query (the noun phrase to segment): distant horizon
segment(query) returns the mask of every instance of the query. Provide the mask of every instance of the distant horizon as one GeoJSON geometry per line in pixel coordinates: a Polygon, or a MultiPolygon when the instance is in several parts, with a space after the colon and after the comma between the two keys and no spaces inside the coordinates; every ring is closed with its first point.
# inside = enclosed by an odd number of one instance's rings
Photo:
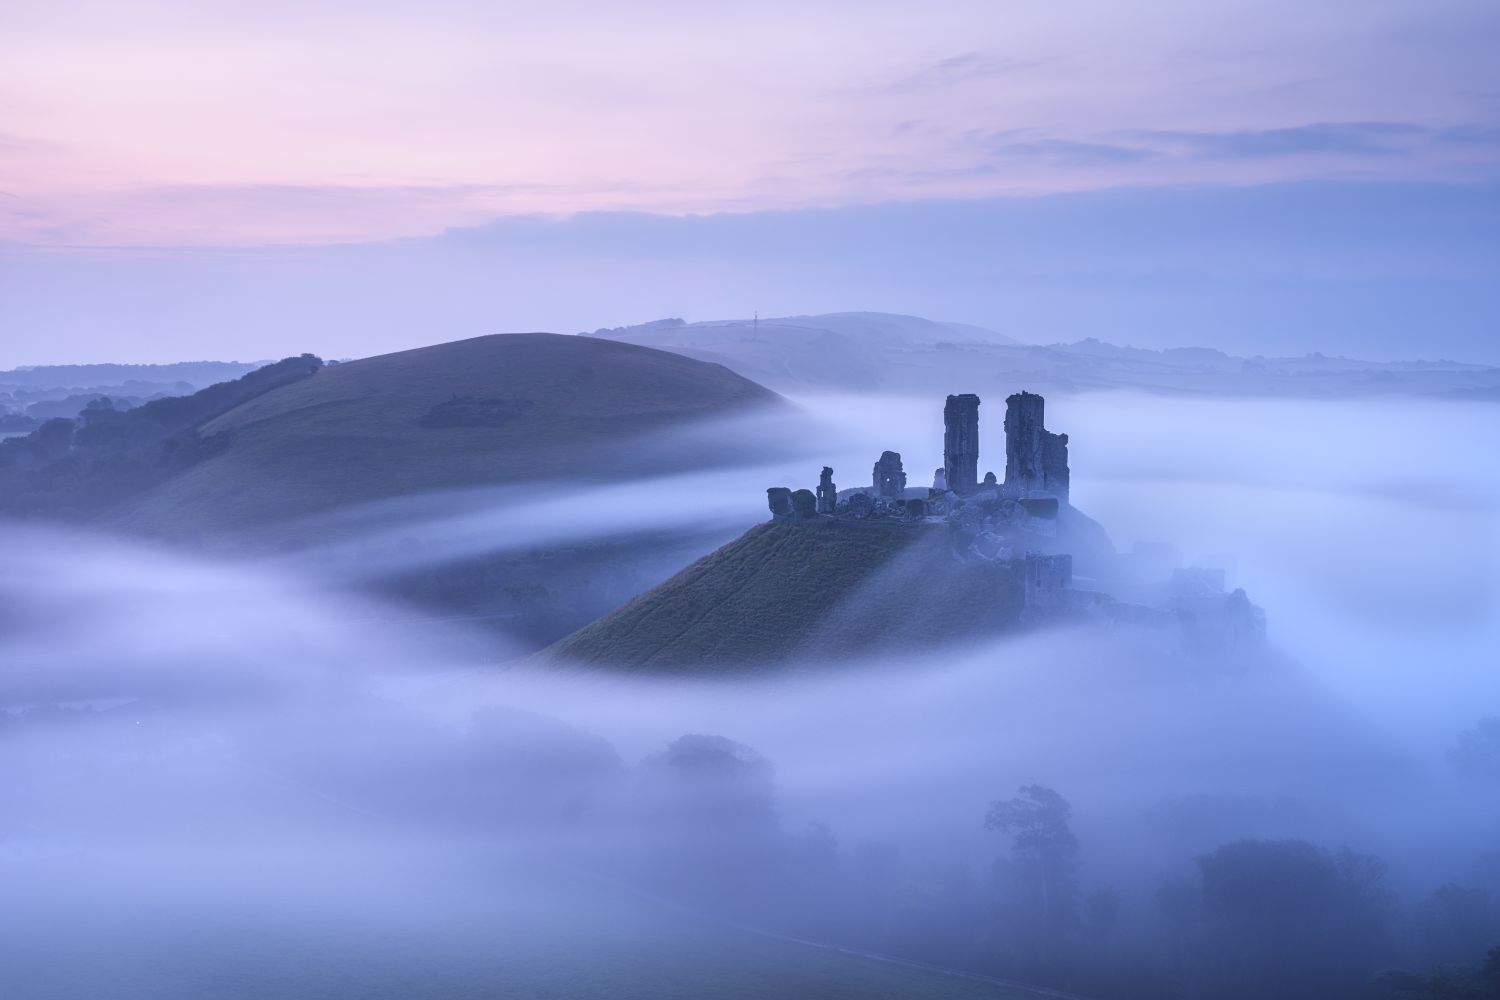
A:
{"type": "MultiPolygon", "coordinates": [[[[1310,350],[1300,354],[1240,354],[1204,344],[1183,344],[1154,348],[1110,341],[1096,336],[1088,336],[1073,341],[1015,342],[1017,347],[1068,348],[1091,343],[1123,350],[1162,353],[1177,351],[1214,351],[1231,358],[1272,361],[1308,358],[1368,362],[1374,364],[1445,364],[1500,369],[1500,364],[1474,361],[1463,358],[1413,356],[1383,360],[1347,354],[1310,350]]],[[[175,366],[219,364],[265,366],[295,355],[251,359],[199,357],[157,361],[129,361],[111,360],[27,363],[0,368],[0,374],[57,368],[115,367],[136,368],[167,368],[175,366]]],[[[555,330],[510,330],[453,339],[464,340],[476,337],[539,334],[562,336],[597,337],[603,331],[635,328],[671,320],[682,320],[687,327],[746,324],[753,322],[754,316],[697,319],[675,316],[662,316],[628,324],[577,331],[555,330]]],[[[767,315],[758,317],[762,324],[788,319],[848,315],[904,316],[946,325],[975,326],[971,324],[925,316],[851,309],[812,314],[767,315]]],[[[299,352],[316,355],[326,363],[347,363],[382,355],[442,345],[453,340],[436,340],[366,355],[322,356],[315,351],[299,352]]],[[[973,340],[954,343],[1007,343],[1003,341],[973,340]]]]}
{"type": "Polygon", "coordinates": [[[284,356],[308,351],[327,357],[358,357],[496,332],[532,330],[571,332],[629,325],[658,318],[815,314],[854,310],[946,318],[1031,343],[1072,343],[1089,337],[1139,348],[1210,347],[1235,355],[1298,356],[1313,352],[1379,361],[1412,360],[1414,342],[1426,357],[1500,364],[1500,240],[1500,184],[1304,182],[1244,187],[1130,188],[1030,197],[899,202],[839,208],[681,216],[628,212],[511,216],[422,238],[311,247],[68,250],[0,245],[0,294],[13,335],[0,345],[0,364],[76,363],[110,357],[129,362],[212,356],[284,356]]]}

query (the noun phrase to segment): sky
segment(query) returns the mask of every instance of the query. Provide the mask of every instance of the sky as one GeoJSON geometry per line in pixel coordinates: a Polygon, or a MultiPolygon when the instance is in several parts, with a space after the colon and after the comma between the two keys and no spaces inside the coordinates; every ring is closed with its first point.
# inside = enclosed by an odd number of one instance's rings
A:
{"type": "MultiPolygon", "coordinates": [[[[1365,202],[1401,202],[1391,191],[1444,189],[1485,217],[1500,179],[1500,73],[1494,66],[1500,7],[1466,0],[1056,2],[841,3],[402,3],[11,0],[0,8],[0,269],[0,288],[13,303],[0,364],[93,356],[142,360],[198,342],[200,356],[256,356],[254,330],[214,337],[215,316],[174,327],[171,314],[121,313],[110,289],[144,280],[168,297],[228,252],[264,253],[282,275],[288,249],[316,256],[302,271],[246,294],[288,307],[279,329],[299,332],[290,282],[350,259],[338,250],[540,224],[578,233],[552,267],[593,287],[618,248],[589,243],[590,218],[712,219],[725,229],[774,228],[815,213],[974,203],[979,206],[1110,192],[1222,193],[1229,207],[1244,189],[1375,191],[1365,202]],[[154,321],[159,339],[132,332],[154,321]]],[[[742,315],[751,301],[785,312],[815,311],[826,300],[783,276],[764,286],[768,258],[748,262],[757,282],[719,273],[720,298],[627,295],[578,308],[577,295],[517,295],[495,320],[554,330],[647,320],[657,299],[667,314],[742,315]]],[[[1492,300],[1454,299],[1452,285],[1494,278],[1493,258],[1448,247],[1400,266],[1424,274],[1403,314],[1461,301],[1471,327],[1495,329],[1492,300]]],[[[949,293],[916,280],[905,299],[940,318],[999,324],[994,305],[949,293]]],[[[1067,230],[1083,258],[1154,236],[1150,224],[1067,230]]],[[[1140,341],[1213,342],[1201,324],[1166,330],[1155,317],[1125,331],[1140,341]]],[[[1235,232],[1178,243],[1187,259],[1236,254],[1235,232]]],[[[1465,332],[1438,344],[1444,354],[1483,356],[1487,340],[1465,332]]],[[[368,353],[352,328],[317,346],[334,355],[368,353]]],[[[1335,349],[1362,346],[1356,329],[1306,329],[1335,349]]],[[[700,277],[701,268],[632,276],[667,288],[700,277]]],[[[950,243],[938,210],[920,234],[934,250],[950,243]]],[[[884,308],[851,285],[831,308],[884,308]]],[[[1392,276],[1377,267],[1342,277],[1374,287],[1392,276]]],[[[1386,257],[1430,233],[1392,232],[1386,257]]],[[[1371,352],[1389,355],[1396,330],[1373,333],[1371,352]]],[[[410,329],[404,343],[431,343],[442,331],[410,329]]],[[[1241,349],[1243,336],[1224,334],[1218,346],[1241,349]]]]}

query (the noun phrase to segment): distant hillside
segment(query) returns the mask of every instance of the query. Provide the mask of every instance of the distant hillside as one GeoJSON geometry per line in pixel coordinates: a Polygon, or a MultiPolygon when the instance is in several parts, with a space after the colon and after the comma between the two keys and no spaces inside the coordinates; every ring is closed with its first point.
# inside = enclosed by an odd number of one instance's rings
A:
{"type": "Polygon", "coordinates": [[[196,388],[234,379],[269,363],[265,361],[249,362],[227,361],[195,361],[161,364],[121,364],[109,363],[74,365],[36,365],[0,371],[0,389],[14,387],[79,389],[135,381],[150,383],[186,383],[196,388]]]}
{"type": "Polygon", "coordinates": [[[264,366],[233,380],[217,383],[195,393],[159,398],[121,411],[107,398],[90,401],[77,416],[54,416],[29,433],[0,441],[0,513],[80,520],[92,518],[148,490],[228,446],[227,434],[201,434],[203,424],[250,400],[315,374],[324,362],[310,354],[264,366]]]}
{"type": "Polygon", "coordinates": [[[56,417],[77,418],[89,404],[105,396],[116,409],[126,409],[157,398],[188,395],[208,386],[236,379],[268,364],[264,362],[253,363],[204,361],[154,365],[107,364],[36,366],[0,371],[0,436],[34,430],[43,421],[56,417]]]}
{"type": "Polygon", "coordinates": [[[983,566],[961,565],[953,556],[949,535],[941,528],[823,519],[806,522],[765,522],[612,613],[552,645],[541,656],[563,662],[660,672],[729,670],[752,664],[851,656],[1006,631],[1017,626],[1021,610],[1021,584],[1004,564],[983,566]]]}
{"type": "Polygon", "coordinates": [[[1124,388],[1176,394],[1325,397],[1401,394],[1480,399],[1500,398],[1500,368],[1450,361],[1373,362],[1312,353],[1296,357],[1237,357],[1216,349],[1195,347],[1160,350],[1121,347],[1091,338],[1068,344],[1028,344],[980,327],[881,313],[840,313],[823,315],[684,323],[674,319],[597,331],[595,335],[668,350],[721,363],[776,390],[786,392],[950,392],[955,385],[1006,391],[1020,382],[1042,391],[1073,392],[1124,388]]]}
{"type": "Polygon", "coordinates": [[[166,535],[234,533],[317,512],[378,499],[450,488],[664,471],[674,456],[621,449],[645,433],[779,402],[774,393],[725,368],[657,350],[594,338],[543,334],[493,335],[327,366],[310,379],[275,390],[206,423],[200,433],[225,440],[224,448],[123,507],[113,519],[123,527],[166,535]]]}
{"type": "Polygon", "coordinates": [[[810,316],[696,322],[688,324],[678,320],[663,320],[638,326],[597,330],[594,335],[655,347],[725,364],[750,378],[785,391],[814,388],[861,390],[893,386],[888,367],[892,357],[915,348],[930,350],[939,344],[953,342],[1016,343],[996,332],[962,324],[947,324],[912,316],[879,313],[853,312],[810,316]]]}

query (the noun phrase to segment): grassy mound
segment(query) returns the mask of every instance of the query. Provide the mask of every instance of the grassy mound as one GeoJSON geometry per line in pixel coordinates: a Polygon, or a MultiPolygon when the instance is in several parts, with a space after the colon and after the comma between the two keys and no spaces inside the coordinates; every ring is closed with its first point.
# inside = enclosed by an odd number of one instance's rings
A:
{"type": "Polygon", "coordinates": [[[661,672],[729,670],[760,664],[836,659],[877,650],[893,651],[1014,629],[1021,611],[1021,585],[1008,566],[960,564],[944,527],[820,519],[809,522],[765,522],[610,614],[552,645],[543,655],[557,661],[661,672]]]}

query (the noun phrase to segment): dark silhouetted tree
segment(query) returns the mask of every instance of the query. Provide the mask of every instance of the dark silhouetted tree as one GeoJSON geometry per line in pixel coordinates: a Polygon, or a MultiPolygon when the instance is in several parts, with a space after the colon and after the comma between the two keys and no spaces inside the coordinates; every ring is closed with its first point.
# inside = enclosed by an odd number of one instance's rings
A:
{"type": "Polygon", "coordinates": [[[1301,840],[1241,840],[1198,858],[1202,897],[1202,947],[1198,957],[1203,994],[1224,997],[1334,998],[1363,995],[1372,975],[1386,960],[1384,865],[1379,859],[1345,850],[1337,853],[1301,840]]]}
{"type": "Polygon", "coordinates": [[[745,901],[768,890],[775,870],[784,854],[775,802],[773,769],[769,762],[751,748],[719,735],[688,734],[673,741],[667,748],[644,759],[635,772],[634,804],[642,821],[651,867],[667,888],[690,892],[707,902],[745,901]]]}
{"type": "Polygon", "coordinates": [[[1016,798],[992,802],[985,819],[986,828],[1011,835],[1011,856],[996,863],[996,954],[1005,972],[1036,982],[1067,987],[1076,976],[1079,962],[1080,926],[1076,873],[1080,846],[1071,829],[1071,807],[1063,796],[1047,786],[1032,784],[1021,787],[1016,798]]]}
{"type": "Polygon", "coordinates": [[[1437,888],[1417,909],[1417,922],[1426,948],[1428,964],[1453,966],[1473,964],[1475,956],[1481,954],[1493,938],[1494,922],[1492,918],[1490,893],[1482,888],[1449,883],[1437,888]]]}
{"type": "Polygon", "coordinates": [[[1040,895],[1041,917],[1051,925],[1070,923],[1076,918],[1077,902],[1076,875],[1079,846],[1070,826],[1071,808],[1065,798],[1053,789],[1036,784],[1020,787],[1018,796],[1009,800],[992,802],[985,819],[986,828],[1012,835],[1012,849],[1015,859],[1032,872],[1040,895]]]}
{"type": "Polygon", "coordinates": [[[31,436],[31,440],[40,456],[50,460],[59,458],[66,453],[72,446],[75,429],[74,420],[59,417],[45,421],[31,436]]]}
{"type": "Polygon", "coordinates": [[[1500,944],[1489,950],[1477,976],[1481,988],[1489,991],[1485,995],[1493,1000],[1500,1000],[1500,944]]]}

